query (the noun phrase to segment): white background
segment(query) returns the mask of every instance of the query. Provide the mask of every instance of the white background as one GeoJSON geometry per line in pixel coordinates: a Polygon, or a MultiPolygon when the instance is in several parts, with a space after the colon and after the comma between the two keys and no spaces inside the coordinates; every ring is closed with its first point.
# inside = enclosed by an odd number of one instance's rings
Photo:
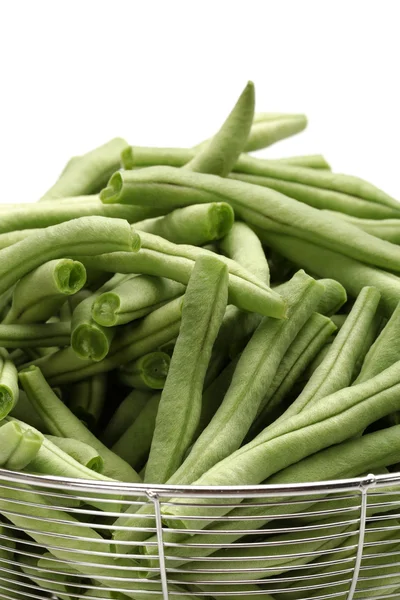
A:
{"type": "Polygon", "coordinates": [[[264,151],[264,155],[276,157],[295,154],[323,153],[336,171],[363,176],[400,199],[400,67],[399,0],[360,1],[356,0],[175,1],[73,0],[3,0],[0,4],[0,134],[1,202],[33,202],[51,185],[70,156],[84,152],[118,135],[137,145],[165,145],[190,146],[211,135],[225,117],[248,79],[255,81],[258,111],[304,112],[310,117],[307,132],[264,151]]]}

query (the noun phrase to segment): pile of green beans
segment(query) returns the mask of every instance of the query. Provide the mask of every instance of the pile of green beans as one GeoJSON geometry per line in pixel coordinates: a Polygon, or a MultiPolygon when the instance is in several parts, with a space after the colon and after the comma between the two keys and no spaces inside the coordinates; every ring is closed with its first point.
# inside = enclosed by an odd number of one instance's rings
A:
{"type": "MultiPolygon", "coordinates": [[[[56,183],[34,204],[0,205],[0,468],[89,481],[208,486],[303,483],[394,470],[400,462],[400,203],[373,185],[351,175],[335,174],[321,154],[269,160],[248,154],[301,132],[308,122],[302,114],[255,113],[255,88],[249,81],[216,135],[190,148],[157,148],[132,146],[120,137],[68,162],[56,183]]],[[[218,498],[213,500],[172,497],[162,505],[161,516],[168,545],[167,568],[175,570],[170,598],[189,598],[188,592],[208,595],[210,588],[230,599],[242,591],[262,592],[252,581],[262,579],[285,600],[305,597],[284,591],[278,576],[314,573],[323,582],[333,576],[323,557],[351,556],[355,522],[344,516],[339,529],[330,513],[340,502],[306,497],[299,507],[287,504],[297,528],[295,536],[271,533],[272,548],[246,544],[250,532],[265,540],[265,526],[279,514],[278,504],[266,509],[254,499],[231,507],[218,498]],[[247,561],[249,585],[230,585],[242,575],[229,572],[242,557],[247,561]],[[317,510],[328,541],[322,542],[306,527],[317,510]],[[293,554],[302,550],[306,543],[307,558],[282,560],[282,547],[293,554]],[[212,556],[215,574],[204,574],[212,556]],[[302,522],[296,522],[296,511],[302,511],[302,522]]],[[[0,492],[0,512],[38,546],[40,554],[20,560],[20,574],[64,600],[80,592],[90,598],[90,586],[103,585],[102,597],[146,599],[148,593],[160,593],[153,503],[124,502],[116,495],[78,497],[69,492],[44,526],[49,502],[40,490],[3,488],[0,492]],[[67,510],[90,510],[95,524],[82,522],[67,510]],[[74,534],[81,537],[82,562],[73,562],[74,534]],[[22,499],[18,514],[9,511],[9,503],[22,499]],[[132,566],[138,578],[155,579],[141,584],[131,578],[132,566]],[[51,535],[61,535],[58,545],[51,544],[51,535]],[[118,595],[112,590],[116,567],[118,595]],[[43,581],[36,574],[43,569],[47,574],[43,581]]],[[[380,566],[379,543],[400,554],[400,547],[390,532],[367,530],[365,538],[377,544],[371,570],[380,566]]],[[[0,560],[9,560],[14,548],[1,546],[0,560]]],[[[370,512],[379,516],[389,510],[376,501],[370,512]]],[[[386,568],[385,576],[396,584],[399,575],[386,568]]],[[[352,497],[343,497],[343,506],[352,509],[352,497]]]]}

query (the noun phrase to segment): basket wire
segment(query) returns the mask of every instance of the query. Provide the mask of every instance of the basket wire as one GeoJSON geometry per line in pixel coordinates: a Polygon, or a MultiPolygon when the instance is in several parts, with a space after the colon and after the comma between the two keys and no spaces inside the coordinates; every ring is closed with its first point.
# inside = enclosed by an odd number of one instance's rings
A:
{"type": "Polygon", "coordinates": [[[154,598],[183,600],[192,598],[290,600],[342,600],[387,599],[400,597],[400,474],[372,475],[348,480],[290,485],[211,488],[104,483],[31,475],[0,470],[0,598],[18,600],[24,599],[95,600],[109,598],[146,600],[154,598]]]}

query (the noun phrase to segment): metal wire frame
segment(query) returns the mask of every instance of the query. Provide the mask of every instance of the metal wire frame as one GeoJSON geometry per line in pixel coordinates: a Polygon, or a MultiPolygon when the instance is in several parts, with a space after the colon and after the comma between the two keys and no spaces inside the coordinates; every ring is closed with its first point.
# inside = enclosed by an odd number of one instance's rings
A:
{"type": "Polygon", "coordinates": [[[400,582],[400,474],[380,475],[337,481],[276,486],[225,487],[221,488],[146,485],[88,481],[23,474],[0,470],[0,598],[48,598],[97,600],[107,590],[140,600],[153,597],[169,598],[208,597],[234,598],[238,596],[280,600],[314,599],[362,600],[374,594],[374,599],[399,598],[400,582]],[[126,525],[123,511],[133,505],[143,512],[135,513],[135,526],[126,525]],[[177,521],[171,511],[178,504],[187,506],[184,523],[177,521]],[[109,532],[133,532],[132,539],[115,541],[109,539],[109,532]],[[45,550],[51,552],[51,569],[41,555],[45,550]],[[245,513],[249,506],[256,510],[255,514],[245,513]],[[142,507],[153,509],[144,513],[142,507]],[[196,509],[193,516],[187,510],[196,509]]]}

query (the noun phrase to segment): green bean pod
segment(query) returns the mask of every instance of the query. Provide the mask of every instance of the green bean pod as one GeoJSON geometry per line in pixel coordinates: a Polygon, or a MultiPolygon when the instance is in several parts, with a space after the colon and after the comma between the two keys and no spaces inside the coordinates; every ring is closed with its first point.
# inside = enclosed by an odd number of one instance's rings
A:
{"type": "Polygon", "coordinates": [[[79,594],[82,590],[81,584],[82,576],[77,576],[77,571],[70,565],[57,561],[50,552],[46,552],[39,560],[37,564],[39,571],[39,575],[46,580],[44,584],[43,580],[38,582],[39,587],[43,587],[55,593],[60,600],[71,600],[75,594],[79,594]]]}
{"type": "Polygon", "coordinates": [[[0,424],[0,466],[12,470],[20,470],[24,468],[32,462],[39,451],[44,437],[38,432],[28,431],[24,431],[17,422],[12,421],[0,424]]]}
{"type": "Polygon", "coordinates": [[[104,144],[81,156],[75,158],[68,163],[67,167],[62,173],[57,181],[40,199],[40,201],[50,201],[69,196],[77,196],[96,193],[103,187],[112,173],[119,169],[120,163],[120,155],[124,148],[128,146],[127,142],[121,138],[115,138],[104,144]]]}
{"type": "Polygon", "coordinates": [[[321,279],[318,281],[324,285],[324,293],[320,301],[317,311],[323,315],[331,316],[337,312],[347,301],[347,296],[345,288],[337,281],[333,279],[321,279]]]}
{"type": "Polygon", "coordinates": [[[144,466],[148,458],[156,424],[156,420],[161,396],[158,392],[150,397],[137,417],[116,442],[112,445],[112,451],[114,452],[134,468],[138,471],[144,466]]]}
{"type": "Polygon", "coordinates": [[[98,254],[103,252],[124,251],[131,252],[138,249],[140,244],[140,238],[131,228],[126,221],[118,219],[110,219],[99,217],[82,217],[82,218],[49,227],[7,248],[0,250],[0,293],[5,291],[25,275],[45,262],[57,258],[74,257],[80,254],[98,254]]]}
{"type": "Polygon", "coordinates": [[[136,419],[152,395],[150,391],[138,390],[134,389],[125,397],[103,430],[101,437],[102,441],[110,448],[124,433],[128,428],[136,419]]]}
{"type": "Polygon", "coordinates": [[[270,285],[270,276],[268,262],[258,236],[243,222],[235,222],[230,231],[221,241],[219,245],[224,254],[241,265],[267,285],[270,285]]]}
{"type": "Polygon", "coordinates": [[[92,305],[91,314],[94,321],[104,327],[110,327],[127,323],[144,316],[164,303],[183,294],[186,289],[182,284],[163,277],[157,277],[146,275],[141,275],[126,280],[115,286],[112,290],[98,294],[92,305]]]}
{"type": "Polygon", "coordinates": [[[381,220],[362,218],[352,216],[339,212],[333,212],[332,214],[358,227],[364,231],[379,238],[396,244],[400,244],[400,218],[386,219],[381,219],[381,220]]]}
{"type": "Polygon", "coordinates": [[[144,390],[154,390],[163,389],[167,378],[170,365],[170,356],[163,352],[158,351],[146,354],[121,368],[119,375],[120,379],[125,385],[144,390]]]}
{"type": "Polygon", "coordinates": [[[47,383],[38,367],[32,366],[19,373],[20,381],[27,395],[29,400],[43,419],[50,433],[60,437],[75,438],[93,447],[104,459],[104,475],[122,481],[138,482],[140,480],[137,474],[128,464],[113,453],[96,438],[54,393],[47,383]]]}
{"type": "Polygon", "coordinates": [[[100,419],[105,405],[107,388],[107,376],[103,373],[77,383],[71,388],[70,395],[69,408],[80,420],[84,422],[89,430],[93,430],[97,428],[100,419]]]}
{"type": "Polygon", "coordinates": [[[85,467],[99,473],[103,472],[104,462],[98,451],[87,444],[76,439],[59,437],[58,436],[46,435],[45,437],[52,443],[85,467]]]}
{"type": "Polygon", "coordinates": [[[265,148],[277,142],[302,132],[307,127],[307,117],[302,114],[268,113],[259,113],[254,116],[253,124],[244,149],[245,152],[251,152],[265,148]]]}
{"type": "Polygon", "coordinates": [[[9,358],[8,352],[0,348],[0,422],[14,407],[17,404],[19,395],[18,382],[18,375],[17,370],[13,363],[9,358]]]}
{"type": "Polygon", "coordinates": [[[103,373],[117,368],[150,352],[157,350],[160,345],[178,335],[181,320],[182,296],[155,310],[141,320],[123,328],[121,334],[116,336],[112,342],[109,354],[101,361],[95,361],[88,359],[80,359],[70,347],[62,349],[50,355],[34,360],[32,364],[39,366],[47,380],[53,385],[57,385],[82,380],[98,373],[103,373]]]}
{"type": "Polygon", "coordinates": [[[158,235],[176,244],[190,244],[196,246],[202,246],[208,243],[223,237],[230,231],[234,221],[234,214],[233,210],[229,204],[222,202],[214,202],[216,203],[194,205],[176,209],[165,216],[149,219],[135,223],[135,229],[158,235]]]}
{"type": "Polygon", "coordinates": [[[179,206],[192,204],[197,193],[204,193],[203,202],[207,202],[210,194],[231,204],[237,215],[252,225],[269,232],[295,236],[318,244],[327,249],[336,250],[340,247],[340,252],[351,257],[376,266],[396,270],[400,270],[400,250],[398,246],[377,238],[342,220],[278,193],[274,190],[204,174],[191,172],[167,167],[153,167],[146,169],[117,173],[111,178],[106,196],[103,201],[109,202],[115,200],[141,204],[145,202],[152,206],[179,206]]]}
{"type": "Polygon", "coordinates": [[[56,323],[32,324],[0,324],[0,346],[7,348],[47,348],[57,346],[65,346],[69,344],[70,338],[70,323],[66,322],[60,322],[56,323]]]}
{"type": "MultiPolygon", "coordinates": [[[[189,245],[176,245],[152,234],[141,232],[141,238],[142,246],[140,251],[135,253],[117,252],[90,257],[80,257],[86,267],[112,272],[125,273],[141,273],[165,277],[187,285],[196,259],[201,256],[215,256],[212,252],[189,245]]],[[[264,283],[237,263],[223,256],[219,256],[220,260],[228,266],[229,274],[229,302],[249,312],[258,312],[264,316],[273,316],[280,319],[285,315],[285,307],[281,298],[264,283]]]]}
{"type": "Polygon", "coordinates": [[[2,323],[34,323],[48,320],[51,316],[55,314],[65,302],[66,297],[79,291],[86,284],[86,271],[82,263],[69,259],[55,259],[41,265],[20,279],[14,288],[11,307],[2,323]]]}
{"type": "Polygon", "coordinates": [[[24,421],[25,423],[38,430],[45,435],[48,431],[44,421],[38,413],[34,408],[28,399],[27,396],[23,390],[19,390],[19,394],[18,401],[13,408],[9,414],[11,418],[12,417],[20,421],[24,421]]]}
{"type": "Polygon", "coordinates": [[[211,357],[211,351],[223,318],[227,304],[228,268],[219,258],[212,256],[201,256],[197,259],[185,294],[182,312],[182,321],[167,377],[161,397],[149,458],[146,469],[146,482],[166,483],[182,462],[185,453],[191,443],[200,418],[202,391],[207,368],[211,357]]]}

